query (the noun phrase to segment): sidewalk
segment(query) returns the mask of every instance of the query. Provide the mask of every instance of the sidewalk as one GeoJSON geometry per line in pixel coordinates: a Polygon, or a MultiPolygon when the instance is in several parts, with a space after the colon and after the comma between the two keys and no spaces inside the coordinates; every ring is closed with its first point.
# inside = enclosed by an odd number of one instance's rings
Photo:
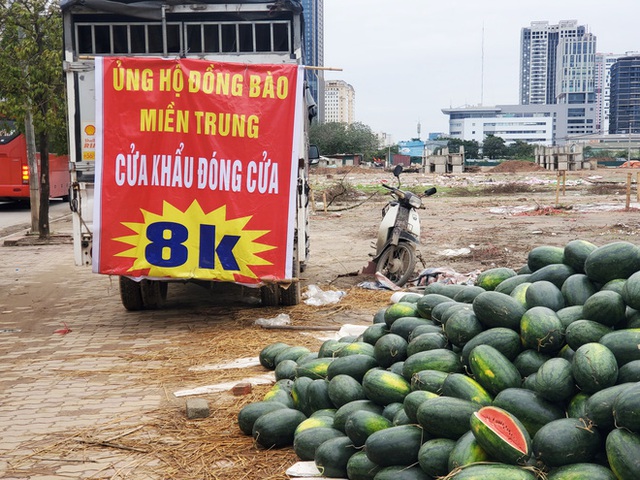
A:
{"type": "Polygon", "coordinates": [[[91,433],[97,425],[116,421],[121,427],[167,402],[165,392],[158,388],[151,389],[139,380],[141,374],[128,357],[132,351],[141,352],[156,345],[164,344],[168,338],[181,335],[186,329],[185,324],[167,316],[152,313],[128,314],[121,306],[116,282],[109,277],[92,274],[90,268],[74,266],[72,247],[64,235],[71,232],[70,219],[52,223],[52,230],[66,241],[24,246],[30,240],[20,235],[13,236],[18,246],[0,246],[0,393],[0,479],[51,480],[77,478],[113,478],[117,471],[126,472],[130,461],[126,452],[106,448],[87,456],[82,451],[50,454],[51,445],[73,436],[91,433]]]}

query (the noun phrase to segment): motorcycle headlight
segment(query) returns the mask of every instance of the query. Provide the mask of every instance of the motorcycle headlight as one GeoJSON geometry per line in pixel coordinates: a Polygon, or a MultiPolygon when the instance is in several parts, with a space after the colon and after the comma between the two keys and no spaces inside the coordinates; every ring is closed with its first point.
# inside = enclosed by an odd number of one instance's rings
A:
{"type": "Polygon", "coordinates": [[[415,195],[413,195],[408,199],[409,201],[410,206],[417,209],[421,207],[422,203],[421,198],[415,195]]]}

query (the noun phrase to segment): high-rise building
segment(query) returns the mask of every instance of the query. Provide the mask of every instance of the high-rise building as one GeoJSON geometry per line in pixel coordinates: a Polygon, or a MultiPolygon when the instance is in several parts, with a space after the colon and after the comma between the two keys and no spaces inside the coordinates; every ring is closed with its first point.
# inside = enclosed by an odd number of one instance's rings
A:
{"type": "Polygon", "coordinates": [[[629,56],[640,55],[640,52],[627,52],[623,54],[603,53],[596,53],[596,60],[595,83],[596,103],[598,110],[596,118],[596,131],[603,134],[607,134],[609,130],[610,98],[611,74],[611,67],[619,58],[629,56]]]}
{"type": "Polygon", "coordinates": [[[520,105],[534,104],[583,103],[579,96],[587,98],[590,93],[594,102],[593,80],[595,60],[596,37],[587,32],[587,27],[578,25],[576,20],[565,20],[553,26],[546,21],[532,22],[530,26],[521,29],[520,92],[520,105]]]}
{"type": "Polygon", "coordinates": [[[351,85],[342,80],[327,80],[325,83],[325,92],[324,103],[325,115],[324,122],[354,123],[355,119],[355,90],[351,85]]]}
{"type": "Polygon", "coordinates": [[[611,70],[610,109],[609,134],[635,134],[640,133],[640,54],[618,58],[612,65],[611,70]]]}
{"type": "Polygon", "coordinates": [[[555,91],[556,103],[595,103],[595,76],[596,54],[596,37],[590,33],[586,33],[581,37],[566,37],[559,40],[557,48],[556,71],[556,86],[555,91]]]}
{"type": "MultiPolygon", "coordinates": [[[[304,44],[303,61],[306,66],[324,66],[324,8],[323,4],[324,0],[300,0],[303,7],[304,25],[304,44]]],[[[305,79],[308,83],[313,97],[316,103],[319,107],[319,120],[322,121],[323,115],[323,109],[322,105],[324,76],[322,70],[307,69],[305,75],[305,79]]]]}

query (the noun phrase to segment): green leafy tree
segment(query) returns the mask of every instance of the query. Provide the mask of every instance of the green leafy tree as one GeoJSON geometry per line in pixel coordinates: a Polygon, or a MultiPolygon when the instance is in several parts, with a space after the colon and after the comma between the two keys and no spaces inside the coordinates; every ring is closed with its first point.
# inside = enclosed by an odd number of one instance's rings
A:
{"type": "Polygon", "coordinates": [[[478,158],[479,154],[480,146],[478,142],[474,140],[464,140],[457,138],[442,138],[442,140],[447,140],[448,144],[449,151],[453,153],[458,153],[460,150],[460,146],[464,147],[465,158],[478,158]]]}
{"type": "Polygon", "coordinates": [[[596,156],[592,146],[585,146],[583,149],[583,155],[585,159],[588,159],[593,157],[596,156]]]}
{"type": "Polygon", "coordinates": [[[373,133],[370,127],[358,122],[350,124],[339,122],[329,122],[322,124],[311,124],[309,132],[310,143],[316,144],[323,155],[361,153],[363,154],[365,159],[369,160],[375,156],[379,149],[379,144],[377,136],[373,133]]]}
{"type": "Polygon", "coordinates": [[[62,66],[62,17],[57,3],[50,0],[9,0],[0,4],[0,90],[1,94],[0,111],[4,117],[15,120],[18,128],[24,131],[25,119],[31,116],[35,134],[36,148],[40,154],[39,182],[40,188],[40,206],[38,218],[39,236],[44,239],[50,235],[49,220],[49,154],[54,147],[57,153],[66,153],[66,115],[64,81],[62,66]]]}
{"type": "Polygon", "coordinates": [[[507,147],[507,156],[510,158],[522,160],[533,160],[535,153],[535,145],[526,142],[521,140],[516,140],[515,142],[507,147]]]}
{"type": "Polygon", "coordinates": [[[489,134],[484,140],[483,145],[483,155],[491,159],[504,158],[508,151],[503,138],[489,134]]]}

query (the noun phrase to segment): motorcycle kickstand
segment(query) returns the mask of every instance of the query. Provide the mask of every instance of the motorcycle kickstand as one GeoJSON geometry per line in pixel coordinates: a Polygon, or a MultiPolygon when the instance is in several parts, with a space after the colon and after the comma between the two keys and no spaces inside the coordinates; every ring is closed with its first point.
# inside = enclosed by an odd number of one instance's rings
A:
{"type": "Polygon", "coordinates": [[[425,261],[420,250],[417,250],[416,252],[416,256],[422,265],[423,268],[427,268],[426,262],[425,261]]]}

